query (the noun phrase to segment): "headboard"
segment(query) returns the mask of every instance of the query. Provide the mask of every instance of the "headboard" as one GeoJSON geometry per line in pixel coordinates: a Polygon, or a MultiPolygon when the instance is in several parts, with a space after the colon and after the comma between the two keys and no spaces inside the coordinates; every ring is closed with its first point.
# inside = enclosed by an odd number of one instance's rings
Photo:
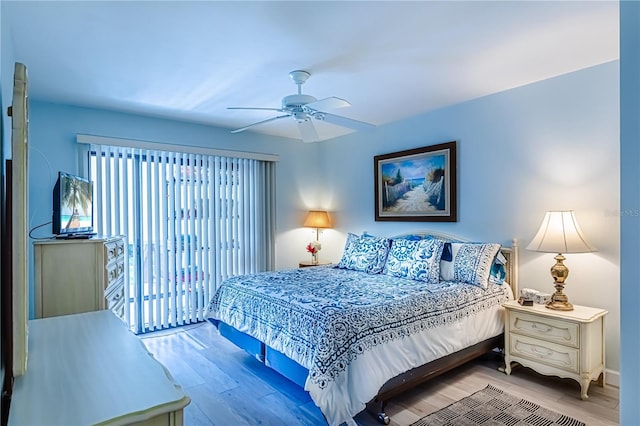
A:
{"type": "MultiPolygon", "coordinates": [[[[505,267],[506,276],[505,280],[510,286],[513,292],[514,297],[517,298],[518,292],[518,244],[517,239],[514,238],[510,247],[502,246],[500,250],[507,260],[505,267]]],[[[452,242],[470,242],[470,241],[451,235],[443,233],[428,231],[420,231],[416,232],[411,232],[391,237],[394,238],[400,238],[412,235],[424,238],[430,237],[452,242]]]]}

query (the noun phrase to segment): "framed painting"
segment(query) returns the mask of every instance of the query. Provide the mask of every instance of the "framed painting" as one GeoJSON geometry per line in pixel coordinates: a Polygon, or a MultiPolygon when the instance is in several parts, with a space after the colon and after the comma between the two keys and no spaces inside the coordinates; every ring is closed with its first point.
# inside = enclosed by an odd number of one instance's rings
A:
{"type": "Polygon", "coordinates": [[[375,195],[375,221],[414,221],[437,222],[457,222],[456,141],[435,145],[375,156],[374,159],[375,195]]]}

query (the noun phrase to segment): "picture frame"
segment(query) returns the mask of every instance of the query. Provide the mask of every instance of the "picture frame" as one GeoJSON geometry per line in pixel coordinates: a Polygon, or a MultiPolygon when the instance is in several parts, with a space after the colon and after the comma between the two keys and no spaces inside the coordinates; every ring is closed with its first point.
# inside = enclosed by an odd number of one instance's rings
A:
{"type": "Polygon", "coordinates": [[[457,222],[457,170],[456,141],[439,144],[381,155],[374,156],[375,214],[375,221],[457,222]]]}

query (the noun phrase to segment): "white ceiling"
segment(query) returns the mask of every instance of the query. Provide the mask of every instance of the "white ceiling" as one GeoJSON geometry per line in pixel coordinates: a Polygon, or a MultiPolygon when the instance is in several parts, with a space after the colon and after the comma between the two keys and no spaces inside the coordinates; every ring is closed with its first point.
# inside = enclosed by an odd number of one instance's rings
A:
{"type": "MultiPolygon", "coordinates": [[[[279,115],[272,111],[227,111],[226,106],[280,107],[281,98],[298,90],[288,76],[290,70],[304,69],[312,74],[302,91],[319,99],[335,95],[348,100],[353,105],[334,113],[378,125],[403,119],[435,109],[573,71],[619,58],[618,1],[421,1],[399,2],[361,1],[60,1],[2,1],[3,13],[8,17],[16,60],[28,66],[31,99],[122,111],[202,123],[231,129],[279,115]]],[[[251,131],[298,138],[298,130],[291,118],[253,127],[251,131]]],[[[314,121],[321,140],[339,136],[353,130],[314,121]]]]}

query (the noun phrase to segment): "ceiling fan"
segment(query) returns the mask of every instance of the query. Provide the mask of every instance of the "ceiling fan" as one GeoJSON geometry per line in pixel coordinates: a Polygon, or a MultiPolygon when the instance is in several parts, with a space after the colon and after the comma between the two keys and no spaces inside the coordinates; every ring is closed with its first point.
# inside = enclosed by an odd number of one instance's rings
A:
{"type": "Polygon", "coordinates": [[[328,113],[324,111],[345,107],[352,105],[347,101],[337,97],[331,97],[318,100],[310,95],[302,94],[301,86],[305,83],[310,76],[309,72],[302,70],[294,70],[288,74],[298,87],[298,93],[286,96],[282,100],[282,106],[278,108],[240,107],[230,107],[226,109],[247,110],[264,110],[281,112],[283,114],[242,127],[231,131],[231,133],[238,133],[255,126],[284,118],[292,117],[298,126],[303,142],[307,143],[319,141],[319,136],[310,118],[357,130],[363,130],[375,127],[374,125],[342,116],[328,113]]]}

